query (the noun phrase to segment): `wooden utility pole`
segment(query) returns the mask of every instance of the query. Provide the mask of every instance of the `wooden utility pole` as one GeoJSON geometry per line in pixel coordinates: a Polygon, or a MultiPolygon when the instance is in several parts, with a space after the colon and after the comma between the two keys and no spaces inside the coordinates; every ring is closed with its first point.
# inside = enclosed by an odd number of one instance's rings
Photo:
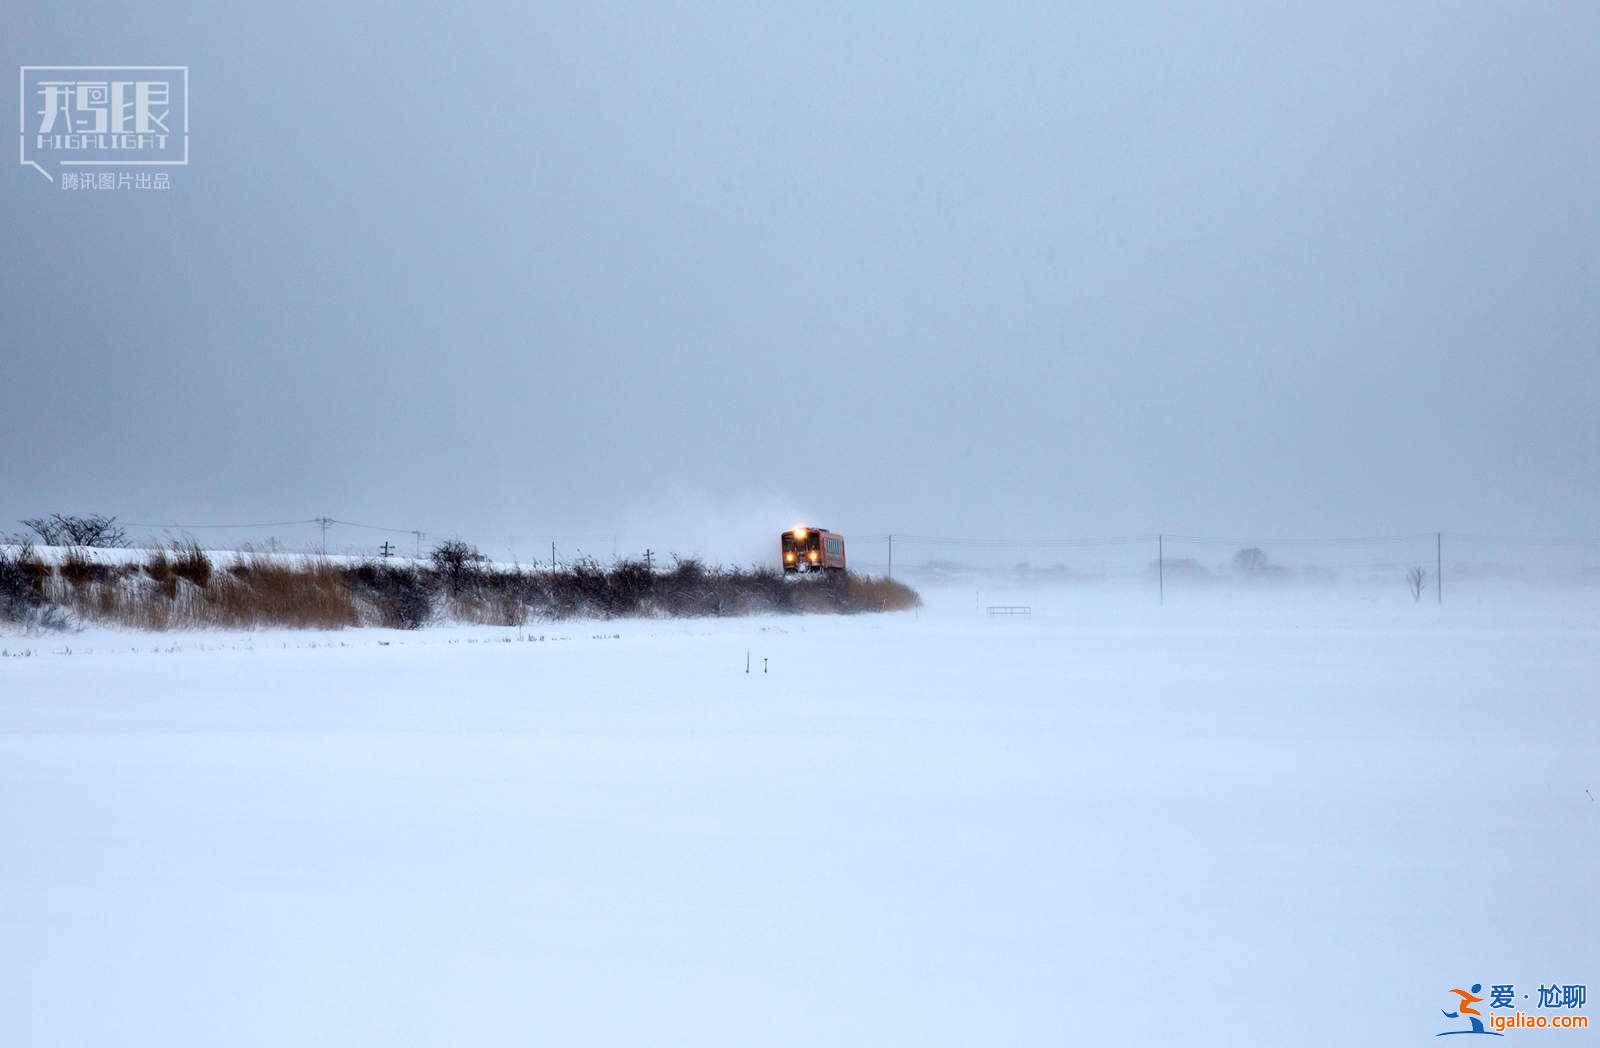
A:
{"type": "Polygon", "coordinates": [[[1442,605],[1442,532],[1436,532],[1436,603],[1442,605]]]}
{"type": "Polygon", "coordinates": [[[333,523],[332,519],[325,516],[317,518],[317,522],[321,528],[321,553],[327,555],[327,534],[329,526],[333,523]]]}
{"type": "Polygon", "coordinates": [[[380,548],[381,556],[386,559],[392,556],[394,548],[391,542],[386,540],[380,548]]]}
{"type": "Polygon", "coordinates": [[[1158,603],[1164,606],[1164,535],[1158,533],[1158,603]]]}
{"type": "Polygon", "coordinates": [[[647,547],[644,552],[644,556],[647,568],[647,571],[653,574],[653,550],[647,547]]]}
{"type": "Polygon", "coordinates": [[[887,578],[892,581],[892,567],[893,561],[892,557],[893,535],[889,533],[888,538],[888,561],[887,578]]]}
{"type": "Polygon", "coordinates": [[[556,544],[554,540],[551,541],[551,566],[550,570],[554,572],[557,566],[556,559],[556,544]]]}

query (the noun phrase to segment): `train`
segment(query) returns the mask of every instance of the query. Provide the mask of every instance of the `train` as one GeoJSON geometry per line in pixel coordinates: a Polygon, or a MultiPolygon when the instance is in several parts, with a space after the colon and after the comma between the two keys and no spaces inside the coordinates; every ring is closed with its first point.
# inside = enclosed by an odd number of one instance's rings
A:
{"type": "Polygon", "coordinates": [[[804,574],[818,572],[840,576],[847,570],[844,535],[814,525],[800,524],[780,534],[780,552],[784,574],[804,574]]]}

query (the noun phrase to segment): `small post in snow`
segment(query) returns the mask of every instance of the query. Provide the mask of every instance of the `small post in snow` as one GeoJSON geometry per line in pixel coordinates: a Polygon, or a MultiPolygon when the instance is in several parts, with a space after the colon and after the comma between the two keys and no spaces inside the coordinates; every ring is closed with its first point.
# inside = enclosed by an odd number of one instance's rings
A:
{"type": "Polygon", "coordinates": [[[747,648],[746,655],[746,664],[745,673],[748,675],[750,672],[750,653],[747,648]]]}
{"type": "Polygon", "coordinates": [[[767,674],[768,670],[767,666],[768,660],[765,656],[763,659],[763,674],[767,674]]]}
{"type": "Polygon", "coordinates": [[[1442,605],[1442,532],[1436,532],[1436,603],[1442,605]]]}

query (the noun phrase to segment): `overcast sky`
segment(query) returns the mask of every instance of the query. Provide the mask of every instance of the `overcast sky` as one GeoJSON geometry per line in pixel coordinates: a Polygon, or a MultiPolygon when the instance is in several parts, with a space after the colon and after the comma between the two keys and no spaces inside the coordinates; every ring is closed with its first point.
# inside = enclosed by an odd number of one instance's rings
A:
{"type": "Polygon", "coordinates": [[[31,513],[99,510],[139,520],[240,521],[330,516],[474,535],[680,531],[767,536],[801,516],[846,531],[1002,536],[1160,531],[1329,534],[1451,529],[1589,534],[1600,506],[1600,213],[1600,7],[1590,4],[1223,4],[1156,10],[1124,4],[960,5],[463,5],[459,14],[398,4],[20,3],[0,12],[4,64],[181,63],[191,67],[191,162],[168,193],[64,193],[27,167],[6,169],[0,266],[0,532],[31,513]]]}

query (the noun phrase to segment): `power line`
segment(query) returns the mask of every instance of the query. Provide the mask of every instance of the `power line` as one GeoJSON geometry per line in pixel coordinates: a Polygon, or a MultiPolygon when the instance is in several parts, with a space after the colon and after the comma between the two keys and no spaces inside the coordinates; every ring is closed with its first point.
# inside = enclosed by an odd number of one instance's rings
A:
{"type": "Polygon", "coordinates": [[[316,524],[320,522],[320,517],[311,519],[255,523],[148,523],[118,520],[119,524],[128,527],[183,529],[242,529],[291,526],[316,524]]]}
{"type": "MultiPolygon", "coordinates": [[[[367,524],[335,518],[328,518],[331,523],[344,526],[397,534],[405,534],[414,535],[418,534],[418,529],[412,528],[397,528],[367,524]]],[[[420,533],[426,535],[425,531],[420,533]]]]}

